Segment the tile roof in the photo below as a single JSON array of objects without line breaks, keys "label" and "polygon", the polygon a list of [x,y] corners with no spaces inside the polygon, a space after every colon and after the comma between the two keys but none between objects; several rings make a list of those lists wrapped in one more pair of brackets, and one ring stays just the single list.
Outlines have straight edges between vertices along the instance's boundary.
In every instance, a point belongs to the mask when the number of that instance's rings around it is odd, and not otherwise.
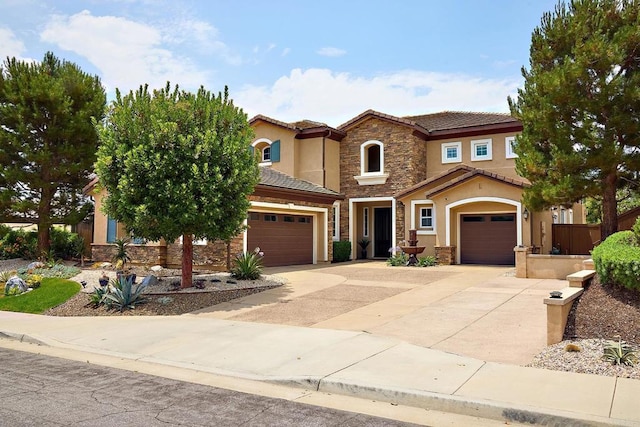
[{"label": "tile roof", "polygon": [[459,129],[471,127],[501,124],[519,124],[518,120],[512,117],[508,114],[500,113],[467,112],[449,111],[444,111],[438,113],[405,117],[403,118],[418,125],[430,132],[442,130]]},{"label": "tile roof", "polygon": [[463,164],[450,169],[416,184],[395,194],[394,198],[400,198],[445,178],[458,172],[463,172],[463,174],[451,179],[440,185],[433,188],[427,192],[427,197],[434,195],[463,182],[475,176],[484,176],[501,182],[519,187],[525,187],[529,185],[526,181],[515,179],[481,169],[474,168]]},{"label": "tile roof", "polygon": [[334,129],[327,125],[327,124],[306,119],[290,123],[288,123],[278,120],[262,115],[257,115],[249,120],[249,123],[252,124],[257,121],[262,121],[286,128],[292,130],[297,131],[314,128],[325,128]]},{"label": "tile roof", "polygon": [[281,172],[275,170],[270,167],[260,167],[260,181],[259,185],[284,189],[294,190],[333,196],[342,196],[336,192],[310,182],[295,178]]}]

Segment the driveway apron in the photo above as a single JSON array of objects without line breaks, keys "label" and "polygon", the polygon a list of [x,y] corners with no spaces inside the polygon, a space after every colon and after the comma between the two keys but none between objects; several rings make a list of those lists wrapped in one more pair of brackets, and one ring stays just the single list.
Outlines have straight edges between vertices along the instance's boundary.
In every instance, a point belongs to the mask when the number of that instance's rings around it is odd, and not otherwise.
[{"label": "driveway apron", "polygon": [[284,277],[288,282],[281,287],[201,310],[193,315],[223,319],[364,332],[399,339],[409,343],[488,361],[516,364],[526,364],[546,346],[546,309],[542,301],[549,292],[566,286],[562,280],[520,279],[513,277],[513,267],[503,267],[459,265],[424,268],[412,267],[389,267],[383,262],[371,261],[323,266],[282,267],[269,269],[264,272]]}]

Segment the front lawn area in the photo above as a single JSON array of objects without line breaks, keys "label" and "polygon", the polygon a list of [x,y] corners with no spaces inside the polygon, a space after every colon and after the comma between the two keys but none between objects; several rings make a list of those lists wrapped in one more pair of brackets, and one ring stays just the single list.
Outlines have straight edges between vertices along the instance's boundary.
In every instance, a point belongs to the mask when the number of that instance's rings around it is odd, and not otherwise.
[{"label": "front lawn area", "polygon": [[31,313],[36,314],[40,314],[51,308],[63,303],[80,291],[81,285],[77,282],[69,280],[57,278],[43,278],[40,287],[28,292],[14,296],[8,296],[0,295],[0,310],[7,311]]}]

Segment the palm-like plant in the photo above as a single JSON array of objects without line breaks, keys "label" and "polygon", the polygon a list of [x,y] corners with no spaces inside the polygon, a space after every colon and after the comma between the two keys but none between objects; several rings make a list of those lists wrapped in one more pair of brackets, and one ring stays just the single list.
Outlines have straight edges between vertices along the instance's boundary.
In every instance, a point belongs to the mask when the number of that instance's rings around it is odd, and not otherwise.
[{"label": "palm-like plant", "polygon": [[114,255],[111,260],[117,265],[119,265],[123,270],[126,263],[131,261],[131,258],[128,252],[128,247],[131,241],[127,238],[115,239],[115,246],[116,250]]},{"label": "palm-like plant", "polygon": [[604,349],[603,359],[615,365],[619,364],[621,365],[634,366],[638,359],[635,350],[627,343],[619,339],[618,342],[612,341],[608,342]]},{"label": "palm-like plant", "polygon": [[231,273],[234,278],[241,280],[255,280],[260,278],[263,269],[261,252],[253,252],[251,253],[243,253],[237,256],[234,260],[234,266],[231,270]]}]

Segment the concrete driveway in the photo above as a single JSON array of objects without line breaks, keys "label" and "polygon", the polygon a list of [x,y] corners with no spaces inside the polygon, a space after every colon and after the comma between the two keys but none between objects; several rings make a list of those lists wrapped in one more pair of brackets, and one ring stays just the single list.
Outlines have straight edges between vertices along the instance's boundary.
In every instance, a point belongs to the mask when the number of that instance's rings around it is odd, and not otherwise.
[{"label": "concrete driveway", "polygon": [[285,277],[289,282],[281,287],[208,308],[192,315],[224,319],[365,332],[399,339],[413,344],[489,361],[522,365],[527,363],[546,346],[546,310],[543,299],[549,292],[566,286],[566,282],[559,280],[514,278],[512,267],[465,266],[440,266],[428,268],[406,267],[390,267],[380,260],[342,264],[271,268],[264,272]]}]

